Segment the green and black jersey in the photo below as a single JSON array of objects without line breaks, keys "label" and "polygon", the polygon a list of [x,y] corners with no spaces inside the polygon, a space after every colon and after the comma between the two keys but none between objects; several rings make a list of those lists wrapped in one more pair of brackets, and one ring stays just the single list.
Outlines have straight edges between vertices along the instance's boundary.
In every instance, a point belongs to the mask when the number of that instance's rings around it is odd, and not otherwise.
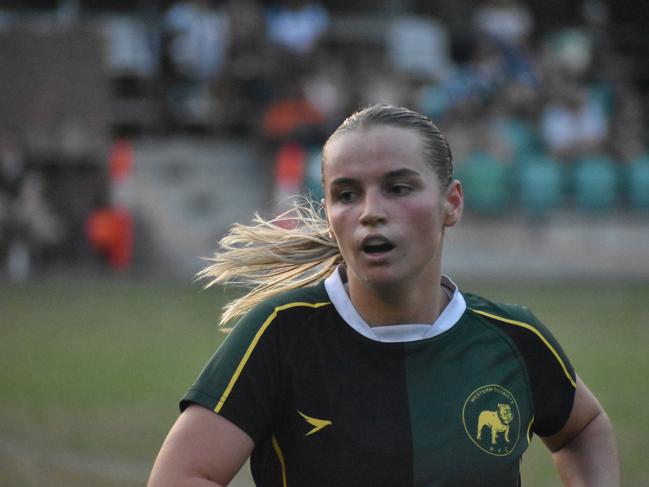
[{"label": "green and black jersey", "polygon": [[575,374],[566,356],[548,330],[524,307],[498,304],[454,290],[447,312],[418,339],[377,339],[359,328],[358,319],[336,273],[323,284],[284,294],[259,306],[242,319],[209,362],[181,402],[181,410],[193,402],[213,410],[243,429],[256,442],[250,465],[257,486],[520,486],[519,463],[533,433],[544,436],[560,431],[571,411],[575,388]]}]

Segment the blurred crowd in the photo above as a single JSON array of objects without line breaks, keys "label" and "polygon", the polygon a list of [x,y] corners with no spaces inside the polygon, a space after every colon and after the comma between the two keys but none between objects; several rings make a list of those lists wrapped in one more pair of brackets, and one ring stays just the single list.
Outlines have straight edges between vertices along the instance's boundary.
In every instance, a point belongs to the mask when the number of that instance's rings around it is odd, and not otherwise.
[{"label": "blurred crowd", "polygon": [[58,218],[46,200],[42,177],[37,171],[31,170],[27,167],[17,144],[5,134],[0,139],[0,254],[4,261],[0,267],[1,272],[5,266],[9,276],[16,280],[23,280],[29,275],[32,261],[32,254],[56,243],[62,239],[62,228]]},{"label": "blurred crowd", "polygon": [[[161,26],[167,130],[189,129],[254,136],[276,154],[276,172],[292,192],[301,179],[317,196],[319,179],[317,147],[344,116],[360,106],[380,102],[405,105],[430,115],[450,138],[459,174],[466,178],[471,209],[498,212],[518,202],[539,213],[551,206],[566,206],[568,200],[600,209],[618,204],[646,206],[647,122],[647,93],[641,93],[634,82],[633,62],[617,49],[611,35],[607,4],[600,0],[581,1],[578,24],[539,33],[532,12],[519,0],[484,0],[467,18],[466,32],[451,32],[441,19],[405,12],[385,20],[379,29],[364,38],[361,32],[338,35],[324,3],[301,0],[281,2],[265,8],[255,0],[216,2],[189,0],[172,4],[165,12]],[[364,31],[363,25],[350,28]],[[511,198],[517,190],[521,198]]]},{"label": "blurred crowd", "polygon": [[630,62],[617,52],[607,33],[607,10],[603,1],[583,1],[581,25],[545,33],[536,32],[534,18],[524,3],[513,0],[489,0],[473,12],[465,34],[451,33],[440,19],[403,13],[385,21],[378,35],[354,45],[332,35],[332,24],[325,4],[303,0],[288,1],[265,8],[255,0],[212,2],[205,0],[188,0],[171,4],[161,20],[161,65],[168,130],[189,129],[251,134],[275,140],[309,131],[326,131],[352,109],[379,101],[410,106],[424,112],[449,131],[484,136],[458,137],[454,144],[459,162],[477,148],[509,162],[520,145],[535,143],[553,157],[565,161],[602,151],[627,161],[644,153],[645,117],[641,95],[633,88]]},{"label": "blurred crowd", "polygon": [[[260,146],[274,165],[276,199],[279,211],[289,195],[307,191],[316,199],[321,196],[319,162],[321,144],[345,115],[358,108],[376,102],[404,105],[429,115],[449,137],[458,173],[465,185],[468,211],[499,214],[513,208],[544,217],[554,208],[649,208],[649,174],[647,96],[635,81],[633,60],[615,46],[607,4],[601,0],[581,0],[578,23],[543,31],[525,2],[517,0],[483,0],[467,16],[464,31],[451,30],[443,18],[403,10],[394,15],[334,16],[325,2],[302,0],[263,2],[256,0],[181,0],[135,15],[107,15],[100,24],[107,45],[106,60],[116,96],[134,103],[141,98],[152,99],[156,108],[149,120],[116,121],[111,136],[128,138],[180,134],[244,138]],[[37,175],[25,168],[18,152],[6,137],[0,146],[0,249],[18,274],[25,272],[26,248],[60,239],[64,232],[45,200]],[[79,2],[61,2],[59,17],[80,19]],[[18,20],[9,13],[0,16],[0,29]],[[40,211],[25,211],[39,205]]]}]

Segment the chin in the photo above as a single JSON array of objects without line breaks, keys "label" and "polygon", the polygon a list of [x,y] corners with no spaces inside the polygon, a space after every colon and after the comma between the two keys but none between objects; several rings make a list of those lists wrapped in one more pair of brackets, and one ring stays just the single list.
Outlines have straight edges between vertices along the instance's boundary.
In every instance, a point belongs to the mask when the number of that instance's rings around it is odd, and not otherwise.
[{"label": "chin", "polygon": [[402,275],[402,272],[396,272],[395,269],[391,269],[386,267],[381,268],[377,267],[374,268],[366,269],[360,274],[356,274],[365,285],[373,288],[392,287],[400,285],[406,277]]}]

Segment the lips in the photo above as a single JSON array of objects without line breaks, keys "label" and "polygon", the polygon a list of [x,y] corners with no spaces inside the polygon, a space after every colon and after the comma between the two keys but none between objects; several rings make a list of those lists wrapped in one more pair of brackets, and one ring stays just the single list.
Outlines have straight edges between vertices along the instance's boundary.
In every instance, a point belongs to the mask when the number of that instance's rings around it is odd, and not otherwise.
[{"label": "lips", "polygon": [[364,238],[361,244],[361,248],[364,253],[371,255],[378,255],[383,254],[390,251],[395,248],[395,245],[388,239],[382,236],[371,236]]}]

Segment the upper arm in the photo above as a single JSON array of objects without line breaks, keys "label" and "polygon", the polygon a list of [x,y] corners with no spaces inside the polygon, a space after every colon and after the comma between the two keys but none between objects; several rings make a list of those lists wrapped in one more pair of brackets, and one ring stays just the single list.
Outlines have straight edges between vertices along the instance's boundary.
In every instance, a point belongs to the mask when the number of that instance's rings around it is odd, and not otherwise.
[{"label": "upper arm", "polygon": [[264,306],[260,306],[241,320],[210,359],[180,403],[181,413],[165,440],[153,468],[149,486],[192,486],[227,485],[251,453],[255,442],[267,435],[272,427],[272,420],[279,388],[277,338],[273,325],[276,313]]},{"label": "upper arm", "polygon": [[578,379],[576,394],[573,408],[566,424],[556,433],[543,439],[544,443],[552,452],[552,458],[563,483],[567,486],[594,486],[611,487],[620,485],[620,466],[615,437],[611,423],[599,403],[585,385]]},{"label": "upper arm", "polygon": [[236,474],[251,453],[255,443],[244,431],[228,420],[208,409],[200,406],[191,405],[178,418],[164,442],[153,467],[148,483],[149,487],[193,485],[227,485]]},{"label": "upper arm", "polygon": [[603,409],[595,397],[577,375],[577,383],[573,405],[567,421],[563,427],[556,433],[549,436],[541,437],[547,448],[554,452],[560,449],[568,443],[574,438],[590,423],[601,414],[603,414]]}]

